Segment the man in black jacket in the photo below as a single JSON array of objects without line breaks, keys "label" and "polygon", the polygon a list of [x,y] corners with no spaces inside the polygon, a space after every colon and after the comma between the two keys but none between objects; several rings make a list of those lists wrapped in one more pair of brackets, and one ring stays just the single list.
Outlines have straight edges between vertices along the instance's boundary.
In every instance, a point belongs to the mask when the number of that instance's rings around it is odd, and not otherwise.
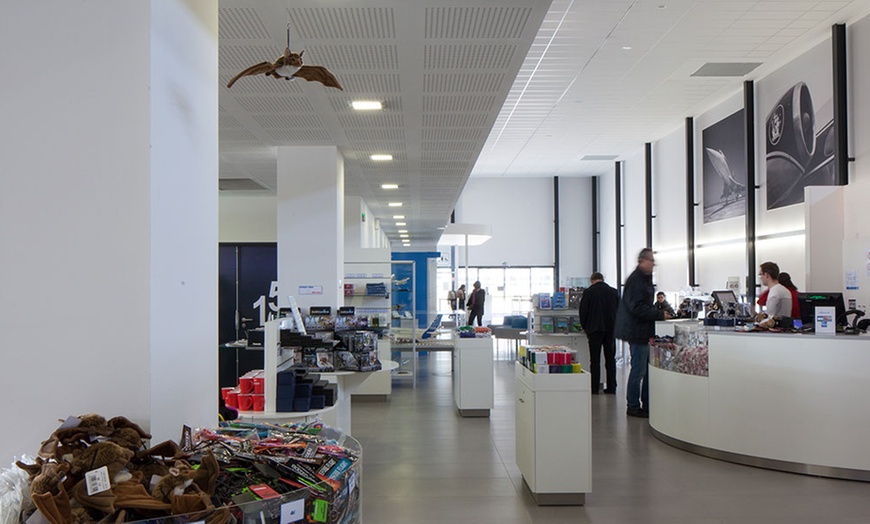
[{"label": "man in black jacket", "polygon": [[654,289],[652,275],[655,262],[651,248],[644,248],[639,253],[637,267],[626,280],[617,312],[615,328],[615,337],[629,342],[631,357],[631,365],[627,388],[627,415],[646,418],[649,414],[649,392],[648,379],[649,339],[655,335],[655,321],[672,317],[668,314],[656,308],[654,304]]},{"label": "man in black jacket", "polygon": [[473,325],[475,317],[477,318],[478,326],[482,326],[482,319],[484,311],[485,297],[486,295],[485,290],[481,289],[481,284],[479,281],[475,281],[473,285],[473,289],[468,300],[468,304],[469,314],[467,324],[469,326]]},{"label": "man in black jacket", "polygon": [[604,359],[606,374],[606,385],[605,394],[616,394],[616,373],[614,327],[615,320],[619,299],[618,292],[604,281],[603,275],[597,271],[590,276],[591,286],[584,291],[579,304],[579,319],[588,341],[592,384],[591,389],[592,394],[598,394],[600,385],[600,358],[603,345]]}]

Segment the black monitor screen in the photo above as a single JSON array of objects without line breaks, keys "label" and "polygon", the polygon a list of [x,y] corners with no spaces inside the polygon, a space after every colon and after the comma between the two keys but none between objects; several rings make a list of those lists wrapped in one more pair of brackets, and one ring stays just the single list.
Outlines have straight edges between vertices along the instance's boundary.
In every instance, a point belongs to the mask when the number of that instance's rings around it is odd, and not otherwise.
[{"label": "black monitor screen", "polygon": [[730,290],[723,290],[719,291],[713,291],[712,295],[716,302],[719,310],[724,314],[728,313],[729,309],[734,310],[734,314],[739,313],[739,309],[737,306],[739,303],[734,291]]},{"label": "black monitor screen", "polygon": [[839,292],[806,292],[797,294],[801,315],[801,320],[805,326],[811,326],[815,325],[815,307],[835,307],[836,315],[836,325],[841,326],[846,325],[847,321],[845,313],[845,304],[843,294]]}]

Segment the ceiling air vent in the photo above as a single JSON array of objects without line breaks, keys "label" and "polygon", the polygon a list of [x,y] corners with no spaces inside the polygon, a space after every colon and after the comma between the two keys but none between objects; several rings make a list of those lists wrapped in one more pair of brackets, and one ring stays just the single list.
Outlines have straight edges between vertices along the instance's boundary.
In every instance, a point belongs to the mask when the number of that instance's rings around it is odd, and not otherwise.
[{"label": "ceiling air vent", "polygon": [[619,155],[586,155],[580,159],[582,161],[611,161],[616,159]]},{"label": "ceiling air vent", "polygon": [[731,63],[717,63],[711,62],[703,65],[690,76],[699,77],[741,77],[746,75],[762,64],[760,63],[741,63],[737,62]]},{"label": "ceiling air vent", "polygon": [[268,188],[264,186],[260,183],[250,178],[219,178],[219,191],[268,191]]}]

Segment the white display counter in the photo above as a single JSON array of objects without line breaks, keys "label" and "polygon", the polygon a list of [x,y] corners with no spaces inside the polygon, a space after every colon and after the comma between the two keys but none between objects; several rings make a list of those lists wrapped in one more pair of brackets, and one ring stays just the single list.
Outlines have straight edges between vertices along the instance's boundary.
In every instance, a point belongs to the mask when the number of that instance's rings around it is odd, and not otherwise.
[{"label": "white display counter", "polygon": [[489,417],[491,411],[494,407],[493,339],[489,337],[483,338],[462,338],[457,336],[454,340],[453,363],[453,382],[454,402],[461,415],[467,417]]},{"label": "white display counter", "polygon": [[515,366],[516,395],[515,440],[517,464],[522,473],[524,481],[539,505],[581,505],[585,503],[585,494],[591,492],[592,485],[591,462],[591,406],[590,373],[566,374],[535,374],[518,362]]},{"label": "white display counter", "polygon": [[667,443],[703,455],[744,464],[812,475],[870,481],[870,454],[867,450],[870,434],[870,405],[867,401],[867,371],[870,367],[870,336],[757,333],[742,333],[730,331],[708,331],[708,376],[695,376],[650,366],[650,424],[656,436]]}]

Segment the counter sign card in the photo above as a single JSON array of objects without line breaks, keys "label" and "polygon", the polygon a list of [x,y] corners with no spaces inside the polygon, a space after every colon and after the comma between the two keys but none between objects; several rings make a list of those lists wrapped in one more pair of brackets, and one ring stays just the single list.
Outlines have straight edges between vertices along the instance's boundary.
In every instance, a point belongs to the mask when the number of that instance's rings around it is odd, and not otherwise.
[{"label": "counter sign card", "polygon": [[835,307],[827,306],[819,306],[815,308],[815,334],[835,334],[835,313],[836,315]]}]

